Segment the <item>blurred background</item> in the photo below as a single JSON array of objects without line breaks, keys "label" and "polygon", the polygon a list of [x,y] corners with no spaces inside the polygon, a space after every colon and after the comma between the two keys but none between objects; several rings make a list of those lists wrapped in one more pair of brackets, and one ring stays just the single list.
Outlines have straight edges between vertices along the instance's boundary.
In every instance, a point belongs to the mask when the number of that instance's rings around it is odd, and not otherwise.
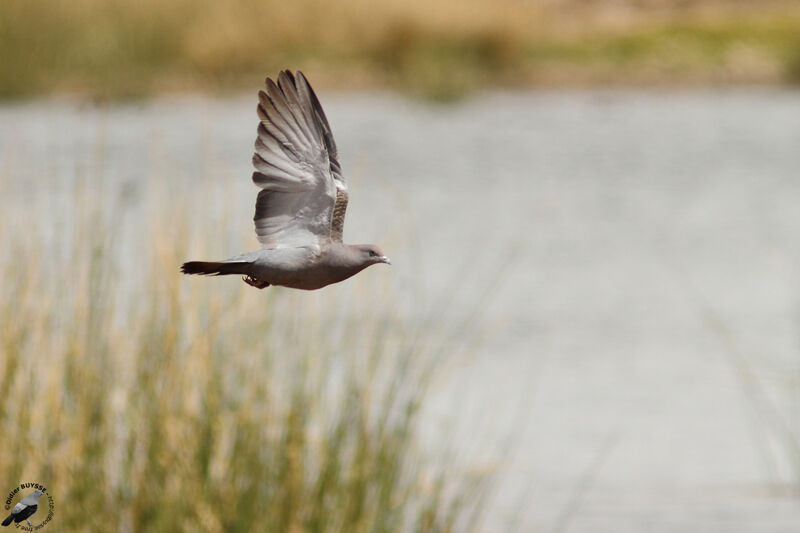
[{"label": "blurred background", "polygon": [[[0,492],[29,481],[44,484],[56,505],[50,527],[60,531],[797,531],[800,521],[800,92],[800,2],[717,0],[342,1],[174,0],[4,0],[0,5],[0,375]],[[331,121],[351,193],[345,241],[379,243],[394,262],[320,291],[254,290],[236,278],[181,278],[178,266],[187,259],[219,259],[257,247],[251,222],[256,190],[248,177],[256,126],[256,91],[282,68],[302,69],[313,84]]]},{"label": "blurred background", "polygon": [[795,84],[800,82],[800,8],[796,0],[608,0],[478,0],[423,2],[393,0],[377,3],[364,0],[282,2],[274,0],[142,0],[83,0],[55,2],[4,0],[0,28],[0,95],[13,98],[68,93],[111,100],[185,91],[221,92],[256,87],[264,74],[292,65],[313,72],[316,83],[348,90],[390,87],[431,97],[448,99],[482,88],[644,85],[671,86],[737,84]]}]

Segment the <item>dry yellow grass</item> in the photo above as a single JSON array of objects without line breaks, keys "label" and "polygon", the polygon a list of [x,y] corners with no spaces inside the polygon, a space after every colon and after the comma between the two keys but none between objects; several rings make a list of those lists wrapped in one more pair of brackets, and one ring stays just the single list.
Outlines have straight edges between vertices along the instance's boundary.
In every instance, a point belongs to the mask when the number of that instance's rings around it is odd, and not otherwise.
[{"label": "dry yellow grass", "polygon": [[460,531],[476,527],[484,484],[434,461],[417,442],[418,418],[433,371],[442,360],[447,335],[436,321],[413,322],[399,315],[388,296],[384,306],[360,305],[392,290],[364,280],[342,289],[333,309],[330,292],[256,291],[242,284],[182,278],[177,268],[188,255],[205,253],[204,243],[223,241],[229,228],[223,212],[202,223],[190,215],[196,207],[220,200],[201,184],[178,196],[158,170],[146,186],[134,237],[119,234],[128,199],[106,190],[107,176],[90,172],[70,193],[57,186],[23,206],[4,201],[0,207],[0,273],[0,427],[4,443],[0,461],[0,478],[10,485],[33,480],[46,484],[57,505],[52,525],[59,531]]},{"label": "dry yellow grass", "polygon": [[275,0],[165,0],[76,0],[72,2],[48,2],[41,0],[5,0],[0,6],[0,95],[13,96],[74,92],[99,97],[130,97],[171,90],[219,90],[256,87],[263,75],[287,67],[313,70],[315,80],[344,87],[389,86],[443,98],[484,86],[588,83],[619,84],[709,82],[792,82],[800,78],[800,2],[776,0],[755,4],[730,0],[674,2],[651,1],[615,2],[480,0],[430,2],[393,0],[377,3],[364,0],[282,2]]}]

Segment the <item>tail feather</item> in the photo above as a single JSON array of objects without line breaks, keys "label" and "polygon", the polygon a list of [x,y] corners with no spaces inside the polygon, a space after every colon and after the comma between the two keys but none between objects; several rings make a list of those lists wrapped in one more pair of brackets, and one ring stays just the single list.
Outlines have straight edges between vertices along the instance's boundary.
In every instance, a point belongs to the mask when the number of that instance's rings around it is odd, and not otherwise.
[{"label": "tail feather", "polygon": [[13,513],[12,513],[2,522],[2,526],[6,526],[10,525],[13,519]]},{"label": "tail feather", "polygon": [[249,274],[249,268],[250,263],[244,262],[215,262],[191,261],[183,264],[180,271],[185,274],[210,275],[222,275],[245,274]]}]

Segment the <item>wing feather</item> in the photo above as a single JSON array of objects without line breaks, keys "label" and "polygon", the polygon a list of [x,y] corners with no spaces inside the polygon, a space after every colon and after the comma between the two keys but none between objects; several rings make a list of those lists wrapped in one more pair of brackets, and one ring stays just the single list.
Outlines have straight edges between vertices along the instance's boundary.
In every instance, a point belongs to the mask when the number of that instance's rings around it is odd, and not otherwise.
[{"label": "wing feather", "polygon": [[265,159],[270,158],[275,158],[284,160],[288,163],[299,163],[301,158],[293,151],[284,150],[282,146],[270,135],[259,135],[256,140],[255,147],[256,152]]},{"label": "wing feather", "polygon": [[267,79],[267,94],[271,107],[267,107],[266,110],[269,117],[293,143],[304,149],[312,149],[315,143],[314,139],[310,138],[310,131],[306,131],[293,115],[279,87],[271,80],[271,79]]},{"label": "wing feather", "polygon": [[346,183],[338,159],[338,151],[329,122],[322,106],[316,94],[302,73],[298,72],[296,86],[301,100],[312,109],[329,157],[331,173],[336,187],[336,194],[333,213],[331,220],[331,238],[335,241],[341,242],[343,237],[343,230],[349,197],[347,191]]},{"label": "wing feather", "polygon": [[311,115],[302,110],[312,108],[306,104],[301,103],[294,77],[287,71],[280,72],[278,86],[282,91],[286,101],[289,110],[292,114],[296,122],[301,126],[303,131],[313,136],[314,140],[320,137],[320,127]]},{"label": "wing feather", "polygon": [[301,72],[293,75],[287,70],[279,74],[277,83],[267,77],[264,90],[259,91],[258,115],[260,120],[253,158],[253,181],[260,189],[255,208],[254,223],[257,236],[264,247],[271,248],[290,246],[319,245],[332,239],[340,241],[347,199],[345,183],[337,157],[336,147],[330,127],[318,99]]},{"label": "wing feather", "polygon": [[288,168],[279,164],[277,159],[271,159],[272,162],[266,160],[257,153],[253,155],[253,165],[257,170],[253,178],[254,183],[264,189],[286,192],[300,192],[308,189],[307,185],[303,182],[299,181],[295,173],[294,169]]},{"label": "wing feather", "polygon": [[274,102],[266,92],[259,91],[259,105],[265,117],[261,122],[266,130],[288,149],[293,151],[298,154],[305,149],[309,148],[302,143],[284,117],[277,108]]},{"label": "wing feather", "polygon": [[339,242],[342,242],[343,234],[343,229],[346,212],[348,201],[348,195],[346,189],[337,189],[336,199],[332,216],[331,235],[332,240]]}]

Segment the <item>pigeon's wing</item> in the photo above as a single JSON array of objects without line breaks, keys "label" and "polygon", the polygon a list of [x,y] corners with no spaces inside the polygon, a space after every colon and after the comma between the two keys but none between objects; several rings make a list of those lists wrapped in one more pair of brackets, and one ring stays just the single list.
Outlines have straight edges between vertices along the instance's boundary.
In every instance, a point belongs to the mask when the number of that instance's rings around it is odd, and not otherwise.
[{"label": "pigeon's wing", "polygon": [[343,234],[343,229],[345,218],[348,201],[348,194],[346,188],[337,188],[336,198],[332,217],[331,234],[332,241],[342,242]]},{"label": "pigeon's wing", "polygon": [[[316,116],[322,129],[323,139],[329,156],[331,172],[336,188],[336,194],[331,223],[331,239],[342,243],[343,229],[348,201],[349,199],[346,184],[338,158],[338,152],[331,128],[323,109],[316,95],[309,85],[309,95]],[[305,79],[302,73],[298,72],[298,77]]]},{"label": "pigeon's wing", "polygon": [[16,515],[18,514],[28,507],[29,505],[20,500],[14,507],[11,512],[12,515]]},{"label": "pigeon's wing", "polygon": [[254,168],[253,181],[260,189],[256,204],[254,219],[257,238],[266,249],[321,244],[332,239],[340,239],[346,204],[346,186],[337,157],[337,150],[329,124],[320,103],[303,74],[298,71],[295,77],[288,71],[281,71],[277,84],[268,78],[266,82],[266,91],[259,91],[258,113],[260,120],[253,159]]}]

